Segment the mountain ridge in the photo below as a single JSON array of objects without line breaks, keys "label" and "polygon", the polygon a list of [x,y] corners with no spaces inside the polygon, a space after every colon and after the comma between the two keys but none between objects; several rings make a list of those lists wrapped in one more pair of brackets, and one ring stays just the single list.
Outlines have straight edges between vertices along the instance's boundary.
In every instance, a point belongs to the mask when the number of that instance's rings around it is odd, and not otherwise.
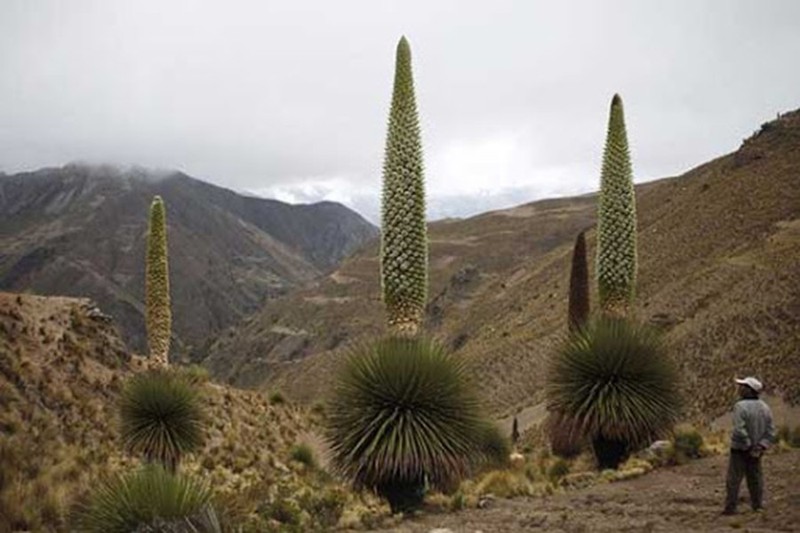
[{"label": "mountain ridge", "polygon": [[0,290],[31,290],[40,294],[91,297],[117,319],[125,339],[137,352],[144,350],[143,301],[144,250],[149,201],[160,194],[166,202],[173,299],[178,311],[174,331],[181,352],[203,343],[206,337],[258,309],[263,302],[297,284],[304,283],[333,269],[344,257],[375,237],[378,231],[358,214],[338,204],[290,205],[274,200],[244,197],[226,189],[197,180],[181,172],[150,172],[142,168],[120,169],[113,166],[69,165],[0,177]]}]

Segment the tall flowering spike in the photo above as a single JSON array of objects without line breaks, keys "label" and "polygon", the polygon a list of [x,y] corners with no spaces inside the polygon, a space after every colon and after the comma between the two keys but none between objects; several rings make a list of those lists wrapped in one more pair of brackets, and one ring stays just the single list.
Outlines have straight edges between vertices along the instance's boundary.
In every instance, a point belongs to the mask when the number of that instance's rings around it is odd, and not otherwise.
[{"label": "tall flowering spike", "polygon": [[637,272],[636,219],[635,197],[631,164],[624,117],[623,104],[619,95],[614,95],[611,104],[607,135],[602,168],[598,215],[597,275],[600,307],[605,314],[614,315],[626,315],[634,297]]},{"label": "tall flowering spike", "polygon": [[150,357],[164,365],[168,364],[171,330],[171,318],[169,284],[167,239],[166,232],[165,208],[161,197],[155,196],[151,205],[146,257],[145,288],[146,312],[146,324]]},{"label": "tall flowering spike", "polygon": [[411,62],[411,50],[404,36],[397,45],[393,95],[387,133],[383,174],[381,265],[381,274],[383,294],[389,328],[395,333],[413,335],[418,333],[422,320],[427,297],[428,273],[428,249],[425,204],[423,157],[419,122],[414,90]]},{"label": "tall flowering spike", "polygon": [[583,327],[589,319],[590,309],[590,301],[587,258],[586,251],[585,232],[581,232],[577,237],[574,246],[572,258],[569,291],[568,318],[570,331]]}]

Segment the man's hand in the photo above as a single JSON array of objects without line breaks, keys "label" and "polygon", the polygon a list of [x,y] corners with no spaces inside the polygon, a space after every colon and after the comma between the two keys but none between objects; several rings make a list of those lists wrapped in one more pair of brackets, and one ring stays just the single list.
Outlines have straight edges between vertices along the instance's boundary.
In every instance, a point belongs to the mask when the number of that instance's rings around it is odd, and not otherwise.
[{"label": "man's hand", "polygon": [[759,458],[763,455],[765,448],[760,445],[756,445],[752,447],[751,447],[749,451],[750,456],[754,458]]}]

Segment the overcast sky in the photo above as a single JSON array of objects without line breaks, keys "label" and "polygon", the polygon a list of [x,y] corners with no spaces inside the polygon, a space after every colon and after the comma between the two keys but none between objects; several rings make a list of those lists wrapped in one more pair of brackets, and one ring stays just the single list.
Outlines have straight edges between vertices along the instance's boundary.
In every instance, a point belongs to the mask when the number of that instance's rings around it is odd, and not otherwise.
[{"label": "overcast sky", "polygon": [[404,33],[410,41],[424,143],[430,218],[460,216],[548,197],[597,189],[608,105],[614,91],[623,95],[636,182],[680,173],[735,148],[763,122],[800,105],[800,1],[522,1],[251,1],[0,0],[0,170],[8,173],[80,160],[179,169],[199,178],[238,190],[290,201],[337,200],[377,220],[382,159],[397,39]]}]

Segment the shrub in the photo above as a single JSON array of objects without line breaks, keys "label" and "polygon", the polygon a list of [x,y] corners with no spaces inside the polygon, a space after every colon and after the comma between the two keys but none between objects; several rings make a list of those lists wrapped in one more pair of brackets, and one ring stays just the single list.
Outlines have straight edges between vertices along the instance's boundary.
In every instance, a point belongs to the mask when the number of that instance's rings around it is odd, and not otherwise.
[{"label": "shrub", "polygon": [[492,467],[504,466],[508,464],[510,455],[512,451],[509,440],[495,423],[487,423],[482,432],[480,443],[480,449],[488,462]]},{"label": "shrub", "polygon": [[674,433],[672,441],[675,452],[678,461],[684,458],[689,459],[697,459],[703,457],[705,453],[704,442],[703,436],[694,428],[683,428],[678,430]]},{"label": "shrub", "polygon": [[475,491],[479,494],[492,494],[497,497],[502,498],[511,498],[519,496],[529,496],[533,495],[533,486],[524,474],[506,470],[498,470],[487,473],[479,482]]},{"label": "shrub", "polygon": [[570,472],[570,466],[568,462],[562,458],[558,458],[549,468],[547,474],[548,478],[553,482],[556,482],[566,475]]},{"label": "shrub", "polygon": [[286,402],[285,398],[280,391],[274,391],[270,393],[268,398],[269,402],[274,405],[281,405]]},{"label": "shrub", "polygon": [[646,326],[615,318],[602,318],[591,323],[588,327],[572,333],[551,362],[547,389],[548,407],[551,411],[564,413],[578,424],[584,436],[591,441],[600,468],[615,468],[635,449],[647,444],[668,432],[677,420],[681,405],[676,368],[666,355],[662,341],[658,333]]},{"label": "shrub", "polygon": [[123,443],[128,450],[141,455],[150,462],[157,461],[170,471],[176,470],[182,456],[200,447],[203,439],[202,425],[204,416],[195,388],[176,373],[165,370],[156,370],[136,375],[130,379],[121,396],[120,406],[121,420],[121,432]]},{"label": "shrub", "polygon": [[203,384],[209,381],[210,377],[209,370],[200,365],[194,364],[193,364],[180,368],[180,373],[189,383],[197,385]]},{"label": "shrub", "polygon": [[88,532],[107,533],[138,531],[194,531],[208,533],[221,531],[211,503],[211,492],[207,486],[187,476],[172,474],[157,465],[149,465],[134,473],[105,481],[93,492],[86,503],[78,508],[75,514],[75,521],[79,530]]},{"label": "shrub", "polygon": [[308,444],[302,443],[293,446],[290,451],[290,457],[292,460],[303,464],[310,468],[316,468],[316,461],[313,449]]},{"label": "shrub", "polygon": [[326,530],[335,527],[342,515],[347,499],[347,494],[343,489],[335,488],[316,490],[309,490],[302,493],[299,499],[299,503],[302,508],[308,512],[313,519],[318,529]]},{"label": "shrub", "polygon": [[327,420],[327,437],[331,447],[333,465],[342,474],[353,481],[356,486],[375,489],[378,494],[387,498],[394,511],[410,509],[421,504],[426,480],[435,488],[451,488],[476,461],[485,460],[485,452],[481,450],[487,422],[483,417],[472,385],[468,380],[463,360],[447,355],[439,345],[423,339],[390,337],[355,349],[345,360],[335,383]]}]

